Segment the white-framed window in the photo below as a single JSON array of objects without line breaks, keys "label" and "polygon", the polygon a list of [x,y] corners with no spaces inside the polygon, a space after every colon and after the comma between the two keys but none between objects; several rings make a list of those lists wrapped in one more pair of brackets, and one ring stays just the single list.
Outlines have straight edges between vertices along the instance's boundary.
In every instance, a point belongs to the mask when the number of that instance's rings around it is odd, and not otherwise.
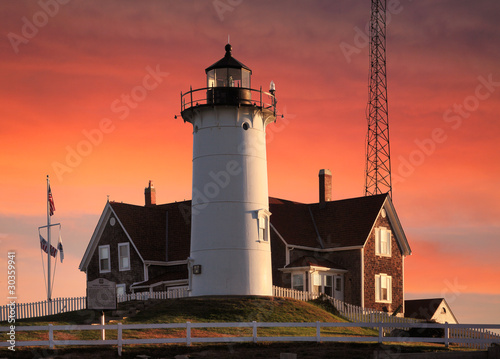
[{"label": "white-framed window", "polygon": [[110,258],[110,246],[108,245],[101,245],[103,246],[99,246],[99,272],[102,273],[106,273],[111,271]]},{"label": "white-framed window", "polygon": [[392,277],[385,274],[379,274],[375,276],[375,301],[385,303],[392,303]]},{"label": "white-framed window", "polygon": [[328,275],[324,275],[324,290],[323,292],[327,295],[331,297],[333,297],[333,289],[332,291],[333,284],[333,277],[334,276],[326,274]]},{"label": "white-framed window", "polygon": [[313,293],[319,294],[321,292],[322,286],[322,276],[317,272],[313,272],[312,274],[311,272],[312,289]]},{"label": "white-framed window", "polygon": [[268,211],[264,209],[257,211],[258,231],[258,241],[267,242],[269,241],[270,232],[269,231],[269,218],[271,213]]},{"label": "white-framed window", "polygon": [[130,255],[129,244],[128,242],[126,243],[119,243],[118,246],[118,254],[119,270],[121,271],[130,270]]},{"label": "white-framed window", "polygon": [[119,296],[124,296],[126,293],[126,284],[117,284],[116,287],[116,295]]},{"label": "white-framed window", "polygon": [[292,274],[292,289],[298,290],[300,291],[304,291],[304,273],[299,273],[297,274]]},{"label": "white-framed window", "polygon": [[376,228],[375,233],[375,251],[376,255],[383,256],[391,256],[391,232],[389,229],[382,227],[378,228]]}]

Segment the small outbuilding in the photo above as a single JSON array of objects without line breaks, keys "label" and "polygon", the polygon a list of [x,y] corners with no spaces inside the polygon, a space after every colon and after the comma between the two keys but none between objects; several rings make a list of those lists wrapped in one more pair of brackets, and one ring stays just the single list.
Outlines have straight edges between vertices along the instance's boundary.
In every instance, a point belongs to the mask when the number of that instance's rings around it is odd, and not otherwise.
[{"label": "small outbuilding", "polygon": [[405,300],[405,317],[409,317],[417,319],[422,319],[439,323],[459,324],[450,307],[444,298],[433,298],[431,299],[425,299]]}]

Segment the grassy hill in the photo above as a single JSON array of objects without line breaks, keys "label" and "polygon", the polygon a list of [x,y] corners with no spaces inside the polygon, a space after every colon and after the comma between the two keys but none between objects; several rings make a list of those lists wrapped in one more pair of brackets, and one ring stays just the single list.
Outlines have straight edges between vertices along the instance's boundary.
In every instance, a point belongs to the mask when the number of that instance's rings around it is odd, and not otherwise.
[{"label": "grassy hill", "polygon": [[[264,322],[313,322],[317,321],[330,322],[344,322],[345,320],[337,316],[335,308],[327,303],[319,300],[309,302],[297,301],[292,299],[269,297],[199,297],[197,298],[189,298],[162,300],[151,300],[144,302],[149,305],[144,308],[141,302],[133,301],[119,304],[117,309],[125,313],[139,306],[139,312],[132,316],[126,315],[123,320],[116,320],[112,322],[131,323],[183,323],[187,321],[196,322],[249,322],[253,321]],[[17,325],[46,325],[50,323],[54,325],[85,324],[99,323],[100,311],[86,310],[80,310],[55,315],[26,319],[17,320]],[[110,316],[111,312],[106,310],[106,317]],[[7,323],[1,322],[0,326]]]},{"label": "grassy hill", "polygon": [[[152,300],[145,302],[149,305],[143,309],[145,303],[137,302],[120,303],[118,310],[135,312],[138,305],[142,309],[133,316],[111,320],[122,324],[143,323],[228,322],[317,322],[346,322],[336,314],[335,308],[326,302],[320,300],[305,302],[282,298],[244,297],[202,297],[164,300]],[[176,345],[125,346],[123,358],[133,358],[141,354],[153,355],[153,357],[172,358],[177,354],[189,354],[191,358],[206,358],[210,357],[227,358],[254,358],[279,357],[280,352],[299,352],[301,358],[329,358],[335,353],[337,357],[352,358],[366,358],[374,349],[381,348],[376,344],[353,344],[279,343],[261,343],[259,344],[231,344],[195,345],[191,347]],[[77,352],[79,357],[94,358],[108,358],[116,356],[116,348],[100,347],[81,347],[77,348],[61,347],[52,352],[44,348],[17,347],[16,358],[32,358],[35,353],[55,354],[55,357],[73,357]],[[56,315],[17,321],[16,326],[35,325],[71,325],[99,323],[100,312],[91,310],[83,310]],[[152,338],[185,336],[185,329],[152,329],[150,330],[124,330],[124,338]],[[251,328],[201,328],[192,330],[192,336],[216,337],[235,336],[251,336]],[[315,336],[315,328],[258,328],[258,336]],[[100,333],[97,329],[88,331],[56,331],[53,336],[57,340],[83,340],[100,339]],[[365,328],[322,328],[322,335],[363,336],[377,336],[377,331]],[[26,340],[48,340],[47,332],[18,332],[16,337],[17,341]],[[109,329],[106,333],[106,339],[116,339],[117,332]],[[404,346],[398,346],[398,351],[407,350]],[[412,351],[418,348],[407,348]]]},{"label": "grassy hill", "polygon": [[128,319],[124,322],[156,323],[180,323],[188,321],[195,322],[249,322],[253,321],[262,322],[313,322],[317,321],[330,322],[345,321],[339,317],[319,306],[320,302],[305,302],[282,298],[242,297],[203,297],[199,298],[187,298],[165,301],[160,301],[150,308],[139,313],[135,317]]},{"label": "grassy hill", "polygon": [[[147,323],[184,323],[188,321],[193,323],[216,322],[317,322],[343,322],[347,321],[334,314],[336,309],[326,302],[320,300],[306,302],[283,298],[265,297],[200,297],[164,300],[150,300],[145,303],[149,305],[145,309],[142,303],[134,302],[121,303],[118,308],[123,313],[134,313],[120,318],[109,321],[111,312],[107,313],[107,322],[124,324]],[[99,311],[82,310],[55,315],[16,321],[18,326],[23,325],[31,326],[52,324],[57,325],[99,324],[100,315]],[[314,335],[315,328],[281,328],[259,328],[259,336],[302,335]],[[251,328],[205,328],[197,329],[198,335],[208,336],[241,335],[251,335]],[[362,335],[373,336],[378,334],[371,329],[357,328],[324,328],[325,334],[336,335]],[[99,331],[61,332],[66,339],[99,339]],[[37,338],[45,334],[33,332],[29,333],[20,332],[18,340],[29,340],[34,333]],[[170,335],[182,335],[180,329],[167,331],[151,330],[148,335],[155,335],[159,332],[166,332]],[[134,338],[140,338],[147,331],[130,331]],[[116,334],[111,331],[109,338],[113,338]],[[138,305],[142,310],[135,312]]]},{"label": "grassy hill", "polygon": [[[282,298],[244,297],[203,297],[121,303],[117,309],[126,312],[133,312],[131,316],[120,319],[112,319],[112,323],[119,322],[126,324],[141,323],[230,322],[317,322],[346,322],[336,314],[335,308],[328,303],[320,300],[305,302]],[[154,358],[173,358],[179,354],[187,354],[191,358],[279,358],[279,352],[297,352],[300,358],[329,358],[333,357],[352,358],[365,358],[371,356],[374,350],[405,352],[445,350],[436,346],[419,348],[413,345],[383,346],[376,344],[330,343],[290,343],[222,344],[198,344],[188,347],[184,345],[143,345],[125,346],[122,358],[134,358],[138,355],[146,354]],[[95,359],[116,357],[116,348],[99,346],[89,347],[69,347],[63,346],[50,351],[46,348],[18,347],[15,353],[15,358],[52,357],[78,357]],[[91,310],[83,310],[50,316],[16,321],[16,326],[46,325],[50,323],[54,325],[71,325],[99,323],[100,312]],[[201,328],[192,330],[192,336],[222,337],[227,336],[251,336],[251,328]],[[184,329],[152,329],[150,330],[124,330],[124,338],[151,338],[184,336]],[[315,336],[315,328],[258,328],[258,336]],[[56,331],[53,336],[57,340],[93,340],[100,339],[100,333],[97,329],[88,331]],[[321,335],[350,336],[377,336],[377,331],[365,328],[324,328]],[[46,332],[17,332],[16,340],[47,340],[48,336]],[[116,339],[116,331],[110,330],[106,332],[106,339]],[[9,354],[3,351],[0,357]],[[3,321],[2,326],[8,324]]]}]

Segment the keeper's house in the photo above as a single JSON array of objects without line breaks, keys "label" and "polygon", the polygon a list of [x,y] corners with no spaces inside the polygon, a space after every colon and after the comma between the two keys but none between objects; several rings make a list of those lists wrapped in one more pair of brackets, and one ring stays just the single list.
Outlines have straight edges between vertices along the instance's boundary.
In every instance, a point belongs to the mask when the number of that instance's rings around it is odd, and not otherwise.
[{"label": "keeper's house", "polygon": [[[404,258],[412,252],[389,195],[385,194],[331,201],[331,173],[327,170],[321,170],[319,176],[319,203],[308,204],[269,197],[270,222],[269,233],[263,234],[263,239],[271,241],[273,285],[326,294],[352,304],[389,312],[404,313]],[[170,288],[190,287],[191,278],[197,274],[190,262],[191,201],[157,204],[155,190],[151,182],[145,190],[145,206],[111,202],[106,204],[79,267],[86,274],[88,282],[98,278],[104,278],[116,282],[118,293],[153,291],[163,291]],[[260,278],[250,278],[256,281]]]}]

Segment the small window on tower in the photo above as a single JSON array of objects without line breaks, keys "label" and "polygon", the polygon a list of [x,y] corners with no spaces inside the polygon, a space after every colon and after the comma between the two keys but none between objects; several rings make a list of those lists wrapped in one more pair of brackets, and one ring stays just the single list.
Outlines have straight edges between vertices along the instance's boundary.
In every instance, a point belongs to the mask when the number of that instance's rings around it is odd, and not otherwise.
[{"label": "small window on tower", "polygon": [[269,233],[269,217],[271,213],[268,211],[264,209],[257,211],[258,233],[258,240],[264,242],[268,242],[270,234]]}]

